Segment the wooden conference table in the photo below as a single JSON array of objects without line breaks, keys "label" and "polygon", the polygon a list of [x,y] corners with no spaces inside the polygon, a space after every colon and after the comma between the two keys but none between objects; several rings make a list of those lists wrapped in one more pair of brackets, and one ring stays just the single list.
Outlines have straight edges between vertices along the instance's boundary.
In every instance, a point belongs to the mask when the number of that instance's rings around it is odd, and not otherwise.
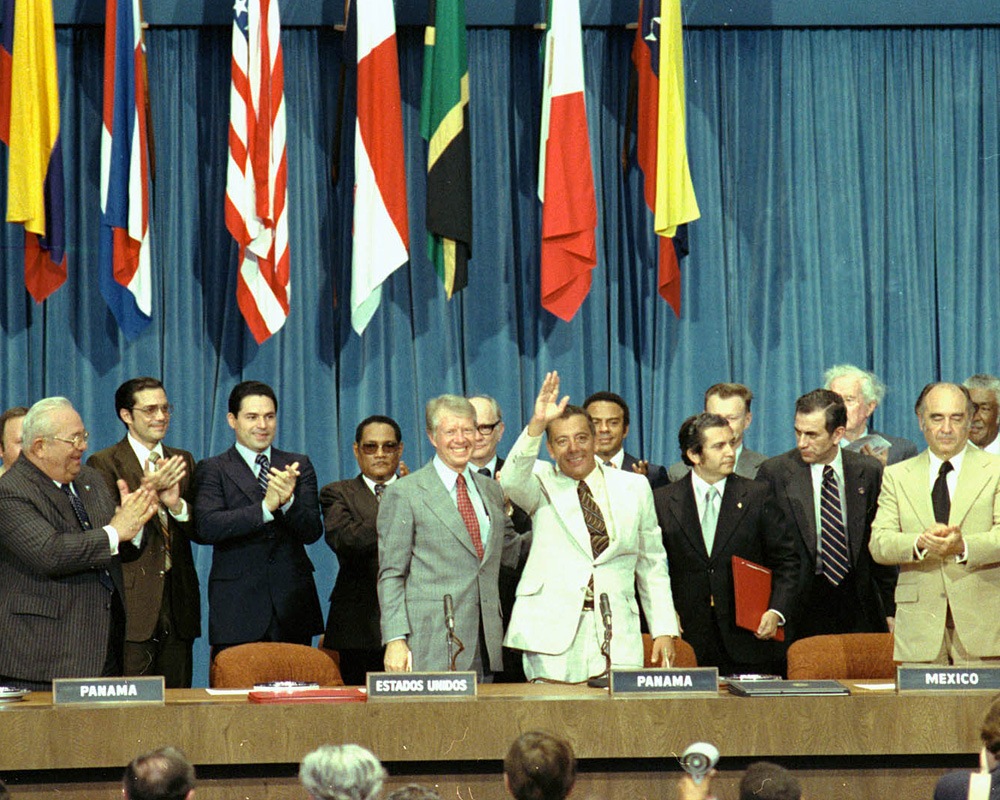
[{"label": "wooden conference table", "polygon": [[204,689],[169,690],[165,705],[54,707],[48,693],[34,693],[22,702],[0,705],[0,775],[10,786],[13,798],[119,798],[121,769],[134,755],[168,744],[179,745],[198,768],[198,800],[226,798],[305,798],[296,778],[298,760],[320,744],[354,742],[371,749],[389,768],[388,790],[412,781],[435,787],[445,800],[503,800],[502,761],[510,742],[524,730],[543,729],[567,737],[575,747],[581,773],[573,800],[631,800],[674,797],[679,755],[694,740],[715,743],[724,759],[714,785],[720,800],[735,798],[739,774],[750,760],[775,759],[795,770],[811,799],[930,797],[934,781],[949,768],[975,765],[980,719],[992,696],[984,692],[898,695],[892,691],[868,691],[848,683],[854,693],[848,697],[740,698],[723,693],[710,697],[613,699],[600,689],[538,685],[484,685],[477,699],[323,704],[251,704],[242,696],[211,696]]}]

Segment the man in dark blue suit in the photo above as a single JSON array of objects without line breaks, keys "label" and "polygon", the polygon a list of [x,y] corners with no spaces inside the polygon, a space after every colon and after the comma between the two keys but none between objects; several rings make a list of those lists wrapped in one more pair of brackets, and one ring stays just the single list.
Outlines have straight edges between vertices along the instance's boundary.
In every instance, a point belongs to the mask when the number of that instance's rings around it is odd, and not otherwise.
[{"label": "man in dark blue suit", "polygon": [[307,456],[279,450],[271,446],[276,432],[277,399],[271,387],[256,380],[239,383],[230,394],[227,421],[235,432],[236,444],[224,453],[200,462],[195,473],[195,512],[200,540],[215,547],[209,582],[209,636],[215,652],[224,647],[248,642],[272,641],[310,644],[313,636],[324,629],[312,566],[303,546],[319,539],[323,532],[315,472]]}]

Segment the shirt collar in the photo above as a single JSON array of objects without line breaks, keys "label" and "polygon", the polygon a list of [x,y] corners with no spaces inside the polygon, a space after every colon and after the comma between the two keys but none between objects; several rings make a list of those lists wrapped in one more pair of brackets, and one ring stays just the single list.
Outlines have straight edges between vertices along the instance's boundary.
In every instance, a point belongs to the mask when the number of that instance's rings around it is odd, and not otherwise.
[{"label": "shirt collar", "polygon": [[145,444],[134,438],[130,432],[127,435],[128,441],[140,464],[144,468],[151,452],[155,452],[162,458],[164,455],[162,442],[158,442],[152,449],[147,448]]},{"label": "shirt collar", "polygon": [[843,460],[842,449],[838,449],[834,459],[829,465],[820,463],[814,463],[810,465],[812,473],[817,474],[821,477],[825,466],[831,466],[839,483],[843,483]]},{"label": "shirt collar", "polygon": [[598,456],[595,458],[602,463],[606,461],[611,463],[616,469],[622,469],[625,453],[623,446],[619,451],[609,458],[605,458]]},{"label": "shirt collar", "polygon": [[[376,484],[378,483],[362,473],[361,476],[363,480],[370,490],[374,493]],[[393,483],[398,477],[394,474],[386,480],[380,482],[384,485],[387,486]]]},{"label": "shirt collar", "polygon": [[[957,477],[960,470],[964,456],[968,448],[968,441],[960,452],[948,459],[951,464]],[[937,475],[943,462],[943,460],[937,456],[928,448],[928,454],[930,461],[930,472],[933,477]]]},{"label": "shirt collar", "polygon": [[[443,462],[437,454],[432,458],[432,462],[438,475],[449,493],[453,490],[457,481],[458,473]],[[468,462],[461,474],[462,474],[465,480],[467,486],[473,482],[472,475],[471,462]]]},{"label": "shirt collar", "polygon": [[259,455],[264,455],[270,464],[271,458],[271,447],[269,446],[263,451],[259,453],[248,448],[236,441],[235,446],[237,451],[253,472],[256,474],[256,460]]},{"label": "shirt collar", "polygon": [[481,466],[476,466],[470,462],[471,469],[477,472],[484,468],[488,469],[490,473],[490,477],[495,477],[497,469],[496,465],[498,459],[495,453],[489,462]]},{"label": "shirt collar", "polygon": [[697,498],[704,498],[710,486],[718,490],[720,497],[724,494],[727,478],[723,478],[713,484],[709,484],[698,475],[692,467],[690,472],[692,479],[693,489]]}]

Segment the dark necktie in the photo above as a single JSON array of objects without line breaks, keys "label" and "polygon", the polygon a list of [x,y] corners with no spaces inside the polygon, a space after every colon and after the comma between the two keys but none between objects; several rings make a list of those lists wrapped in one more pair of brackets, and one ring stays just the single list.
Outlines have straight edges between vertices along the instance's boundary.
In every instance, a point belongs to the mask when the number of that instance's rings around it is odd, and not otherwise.
[{"label": "dark necktie", "polygon": [[[88,514],[81,500],[72,489],[70,484],[60,484],[61,490],[68,496],[75,515],[81,527],[84,531],[88,531],[92,529],[92,524]],[[114,583],[107,569],[98,569],[97,574],[99,582],[110,592],[115,592]]]},{"label": "dark necktie", "polygon": [[481,537],[479,522],[469,496],[464,476],[459,474],[456,481],[457,499],[458,510],[469,533],[476,552],[481,561],[484,556],[484,549]]},{"label": "dark necktie", "polygon": [[260,487],[262,495],[266,494],[269,481],[269,460],[265,454],[261,453],[256,456],[256,463],[259,468],[257,476],[257,482]]},{"label": "dark necktie", "polygon": [[486,467],[478,468],[478,473],[488,478],[492,478],[490,469]]},{"label": "dark necktie", "polygon": [[950,461],[944,461],[941,465],[939,472],[932,489],[932,502],[936,523],[948,524],[951,502],[947,482],[947,476],[954,468]]},{"label": "dark necktie", "polygon": [[[169,522],[165,508],[160,505],[155,516],[155,525],[159,530],[163,539],[165,555],[165,570],[168,571],[172,568],[171,546],[171,542],[169,526]],[[150,451],[148,455],[147,460],[151,472],[155,472],[162,457],[157,451]]]},{"label": "dark necktie", "polygon": [[72,489],[70,484],[63,483],[60,488],[68,497],[70,501],[75,515],[83,530],[92,530],[92,525],[86,510],[82,502]]},{"label": "dark necktie", "polygon": [[838,484],[835,472],[828,464],[823,470],[820,501],[821,531],[821,560],[823,573],[832,586],[837,586],[843,581],[850,569],[850,562],[848,554],[846,535],[842,515],[842,509]]},{"label": "dark necktie", "polygon": [[376,483],[374,487],[374,491],[377,501],[381,503],[381,501],[386,489],[386,485],[383,483]]},{"label": "dark necktie", "polygon": [[[609,537],[605,520],[589,486],[582,479],[577,486],[578,497],[590,538],[593,557],[595,561],[607,548],[609,543]],[[585,595],[584,607],[594,608],[594,593],[593,574],[591,574]]]}]

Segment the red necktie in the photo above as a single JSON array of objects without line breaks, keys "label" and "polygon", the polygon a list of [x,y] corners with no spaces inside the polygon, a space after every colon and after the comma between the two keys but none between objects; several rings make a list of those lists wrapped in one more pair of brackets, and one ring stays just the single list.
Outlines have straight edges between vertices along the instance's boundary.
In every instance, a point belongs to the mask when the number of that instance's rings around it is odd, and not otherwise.
[{"label": "red necktie", "polygon": [[473,545],[480,560],[484,558],[484,550],[481,537],[479,522],[469,496],[464,476],[460,474],[457,478],[456,486],[457,492],[457,503],[459,512],[470,535]]}]

